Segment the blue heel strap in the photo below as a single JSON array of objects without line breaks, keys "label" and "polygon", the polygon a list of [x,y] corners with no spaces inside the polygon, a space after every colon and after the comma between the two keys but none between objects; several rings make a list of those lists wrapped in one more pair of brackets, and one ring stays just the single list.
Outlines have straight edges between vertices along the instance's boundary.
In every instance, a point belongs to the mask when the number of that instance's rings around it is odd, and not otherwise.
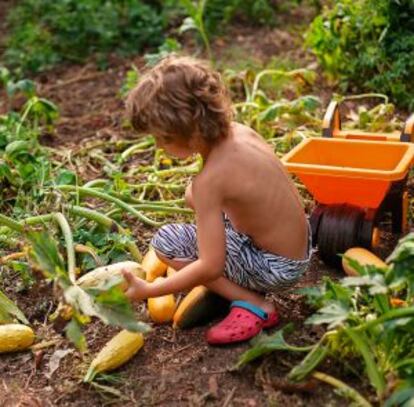
[{"label": "blue heel strap", "polygon": [[260,308],[250,303],[245,301],[237,300],[238,301],[233,301],[231,304],[231,308],[236,307],[242,308],[247,310],[258,316],[260,318],[264,320],[267,320],[268,316],[268,314]]}]

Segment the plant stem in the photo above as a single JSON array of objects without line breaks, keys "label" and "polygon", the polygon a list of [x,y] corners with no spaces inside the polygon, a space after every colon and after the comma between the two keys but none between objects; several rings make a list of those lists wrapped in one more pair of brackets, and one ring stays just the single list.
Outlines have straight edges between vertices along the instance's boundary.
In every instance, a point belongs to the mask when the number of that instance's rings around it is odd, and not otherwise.
[{"label": "plant stem", "polygon": [[[122,226],[112,219],[105,215],[96,211],[90,209],[77,206],[67,208],[69,212],[77,216],[79,216],[95,222],[111,230],[115,229],[122,234],[127,235],[127,232]],[[142,262],[142,255],[140,251],[134,242],[130,241],[125,244],[129,251],[132,257],[138,262]]]},{"label": "plant stem", "polygon": [[389,100],[388,96],[384,95],[386,94],[376,93],[363,93],[365,94],[352,95],[346,96],[341,99],[341,101],[352,100],[357,100],[367,98],[380,98],[384,99],[384,103],[387,104],[388,104]]},{"label": "plant stem", "polygon": [[[185,203],[185,199],[182,198],[173,200],[161,201],[153,201],[138,199],[134,198],[129,195],[127,195],[112,191],[107,191],[109,192],[104,192],[111,196],[119,199],[129,204],[142,205],[140,204],[145,205],[147,204],[155,206],[173,204],[171,205]],[[98,191],[102,192],[104,191],[100,190]]]},{"label": "plant stem", "polygon": [[132,155],[137,151],[141,150],[141,149],[149,147],[154,146],[155,142],[153,138],[151,137],[139,143],[133,145],[121,153],[121,157],[120,161],[123,162],[125,161]]},{"label": "plant stem", "polygon": [[92,180],[84,184],[83,187],[88,188],[102,187],[106,185],[109,181],[105,179],[94,179],[96,180]]},{"label": "plant stem", "polygon": [[99,198],[108,202],[111,202],[140,219],[142,222],[152,226],[156,226],[157,227],[162,225],[162,223],[150,219],[141,213],[131,206],[127,204],[121,200],[110,195],[96,190],[91,188],[79,187],[67,185],[63,185],[61,186],[54,187],[62,191],[71,192],[76,193],[77,191],[80,195],[84,195]]},{"label": "plant stem", "polygon": [[52,214],[47,214],[43,215],[39,215],[27,218],[26,218],[19,223],[30,225],[31,225],[48,222],[53,219],[54,215]]},{"label": "plant stem", "polygon": [[76,272],[75,255],[72,232],[68,223],[66,219],[62,213],[55,213],[53,214],[41,215],[28,218],[20,222],[17,222],[5,216],[0,214],[0,223],[19,233],[25,234],[25,230],[24,226],[25,224],[29,225],[33,224],[42,223],[54,219],[59,225],[63,235],[65,241],[67,254],[68,268],[68,272],[71,282],[75,282],[76,278]]},{"label": "plant stem", "polygon": [[0,224],[5,226],[19,233],[24,233],[24,227],[19,223],[8,217],[4,215],[0,214]]},{"label": "plant stem", "polygon": [[136,204],[138,205],[133,205],[134,208],[140,210],[141,210],[170,213],[185,214],[193,214],[194,212],[193,210],[189,208],[185,208],[166,206],[161,205],[145,204]]},{"label": "plant stem", "polygon": [[69,278],[72,283],[75,283],[76,279],[76,269],[75,252],[72,232],[65,216],[62,213],[58,212],[53,215],[53,216],[57,223],[58,223],[63,235],[65,241],[67,256],[68,268],[68,272]]},{"label": "plant stem", "polygon": [[128,184],[128,187],[132,189],[137,189],[152,188],[156,188],[165,189],[169,191],[175,191],[180,192],[184,190],[185,186],[184,185],[174,184],[165,184],[153,182],[146,182],[148,183],[134,184]]},{"label": "plant stem", "polygon": [[385,322],[390,320],[409,317],[414,317],[414,307],[404,308],[394,309],[374,320],[366,322],[353,329],[356,331],[361,331],[368,330],[377,325]]},{"label": "plant stem", "polygon": [[370,403],[357,391],[343,382],[331,376],[321,372],[316,371],[312,373],[313,377],[334,387],[341,391],[345,395],[357,403],[361,407],[372,407],[371,403]]},{"label": "plant stem", "polygon": [[375,389],[379,397],[381,397],[385,389],[385,382],[384,375],[376,363],[372,354],[372,350],[369,342],[365,339],[365,335],[360,332],[358,333],[351,329],[344,328],[344,330],[353,342],[355,349],[359,352],[362,357],[364,361],[367,374],[371,384]]}]

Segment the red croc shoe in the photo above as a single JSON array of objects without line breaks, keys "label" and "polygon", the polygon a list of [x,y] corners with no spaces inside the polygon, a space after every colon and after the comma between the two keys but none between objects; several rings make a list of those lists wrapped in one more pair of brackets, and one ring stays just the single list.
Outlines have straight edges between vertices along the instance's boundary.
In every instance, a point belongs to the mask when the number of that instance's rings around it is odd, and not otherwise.
[{"label": "red croc shoe", "polygon": [[279,319],[277,313],[275,312],[268,314],[258,307],[244,301],[234,301],[231,305],[231,310],[228,316],[222,321],[208,330],[206,336],[207,342],[212,345],[218,345],[227,344],[249,340],[261,332],[262,329],[270,328],[276,325]]}]

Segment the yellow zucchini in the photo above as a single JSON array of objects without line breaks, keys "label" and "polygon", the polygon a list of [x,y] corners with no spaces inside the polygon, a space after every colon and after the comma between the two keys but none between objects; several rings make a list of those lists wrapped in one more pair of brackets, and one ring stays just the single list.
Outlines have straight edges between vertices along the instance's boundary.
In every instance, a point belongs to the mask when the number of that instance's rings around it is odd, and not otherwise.
[{"label": "yellow zucchini", "polygon": [[344,256],[342,259],[342,265],[345,273],[349,276],[359,276],[358,272],[349,264],[348,258],[355,260],[362,266],[368,265],[372,265],[381,268],[387,268],[386,263],[369,251],[363,248],[356,247],[347,250],[344,254]]},{"label": "yellow zucchini", "polygon": [[142,347],[144,343],[144,338],[142,333],[130,332],[126,330],[122,330],[108,342],[93,360],[84,378],[84,382],[89,382],[93,380],[96,374],[114,370],[130,360]]},{"label": "yellow zucchini", "polygon": [[[147,303],[150,317],[154,322],[159,323],[165,323],[170,322],[173,318],[176,307],[176,302],[173,294],[169,294],[163,296],[152,298],[148,298]],[[158,277],[155,281],[162,280],[162,277]]]},{"label": "yellow zucchini", "polygon": [[168,266],[159,259],[156,254],[154,249],[151,247],[144,257],[142,263],[142,267],[146,273],[146,280],[150,282],[154,281],[157,277],[161,277],[165,275],[167,271]]},{"label": "yellow zucchini", "polygon": [[29,327],[22,324],[6,324],[4,325],[0,325],[0,353],[11,352],[18,351],[26,349],[34,343],[35,337],[33,330]]},{"label": "yellow zucchini", "polygon": [[[98,268],[85,274],[76,281],[83,288],[88,288],[95,287],[99,285],[103,284],[112,277],[117,276],[122,276],[122,270],[126,270],[134,273],[137,277],[141,278],[145,278],[145,273],[143,269],[140,264],[132,261],[125,261],[101,267]],[[127,287],[126,282],[122,282],[120,286],[124,291]]]},{"label": "yellow zucchini", "polygon": [[180,328],[182,329],[189,328],[222,314],[228,310],[229,302],[223,298],[213,293],[203,286],[197,286],[190,291],[179,304],[173,318],[173,328]]}]

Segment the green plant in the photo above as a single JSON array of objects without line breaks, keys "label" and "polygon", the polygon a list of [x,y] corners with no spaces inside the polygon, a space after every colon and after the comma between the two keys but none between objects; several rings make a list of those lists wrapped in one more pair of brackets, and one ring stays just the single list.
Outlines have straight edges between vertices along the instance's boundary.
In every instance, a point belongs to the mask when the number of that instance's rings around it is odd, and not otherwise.
[{"label": "green plant", "polygon": [[[359,393],[333,378],[315,371],[327,357],[333,358],[346,369],[347,373],[366,378],[376,393],[377,399],[381,402],[390,395],[387,405],[393,405],[392,400],[402,400],[408,395],[413,395],[410,391],[414,370],[414,273],[414,233],[401,241],[388,260],[390,265],[385,270],[369,265],[362,267],[352,258],[347,259],[360,276],[345,278],[337,283],[327,277],[321,287],[300,290],[308,295],[310,304],[318,310],[305,323],[316,325],[327,325],[327,330],[320,340],[312,346],[310,351],[300,364],[293,368],[289,374],[290,380],[302,380],[310,375],[322,380],[342,390],[361,405],[371,405]],[[286,344],[281,338],[282,331],[256,342],[253,348],[240,357],[239,366],[273,349],[303,351]],[[348,363],[350,359],[354,366],[357,362],[362,369],[353,369]],[[387,386],[387,380],[392,377],[395,383],[393,387]],[[400,307],[396,308],[394,298],[399,298]]]},{"label": "green plant", "polygon": [[414,62],[412,56],[414,45],[414,3],[410,0],[334,0],[328,4],[321,15],[315,18],[307,34],[306,42],[312,49],[324,69],[331,78],[339,79],[343,89],[348,89],[355,85],[362,89],[372,90],[388,94],[397,102],[404,107],[414,108],[414,84],[412,80],[414,73]]},{"label": "green plant", "polygon": [[261,26],[266,25],[270,26],[274,25],[277,17],[276,11],[278,6],[274,1],[266,0],[232,0],[228,1],[218,0],[208,0],[206,8],[206,25],[209,32],[214,32],[218,29],[220,25],[226,25],[237,19],[246,22],[251,25],[256,25]]},{"label": "green plant", "polygon": [[222,29],[237,18],[245,20],[248,24],[270,25],[274,24],[276,17],[275,8],[269,0],[261,0],[257,1],[251,0],[232,0],[228,1],[218,0],[177,0],[170,2],[170,9],[172,5],[179,5],[184,9],[187,16],[184,20],[180,28],[180,33],[190,30],[197,30],[202,40],[207,52],[209,59],[212,59],[210,41],[209,37],[224,30]]},{"label": "green plant", "polygon": [[77,62],[82,60],[92,53],[107,53],[113,51],[124,53],[137,52],[149,46],[158,45],[162,40],[163,21],[161,16],[154,8],[142,1],[134,0],[109,1],[99,0],[84,0],[80,2],[73,0],[51,2],[47,0],[23,0],[11,12],[8,18],[10,29],[10,34],[7,41],[7,48],[4,56],[7,63],[15,68],[19,67],[26,71],[40,71],[62,61],[72,61]]},{"label": "green plant", "polygon": [[197,30],[201,38],[206,49],[207,54],[209,59],[212,60],[212,55],[210,43],[207,31],[206,31],[204,22],[206,5],[209,0],[197,0],[195,3],[191,0],[179,0],[181,4],[185,9],[188,15],[184,20],[180,28],[180,33],[182,33],[193,29]]},{"label": "green plant", "polygon": [[[319,131],[320,120],[317,116],[319,112],[320,102],[316,96],[310,95],[301,96],[301,91],[313,83],[315,79],[315,72],[305,69],[298,69],[287,71],[276,69],[267,69],[257,72],[247,70],[240,72],[229,70],[224,71],[224,78],[230,89],[237,91],[235,98],[241,98],[234,105],[237,120],[253,128],[273,145],[276,152],[281,155],[289,150],[301,140],[307,137],[317,135]],[[297,95],[296,99],[290,100],[283,97],[283,92],[288,89]],[[271,87],[276,83],[276,91]]]},{"label": "green plant", "polygon": [[179,52],[182,48],[180,43],[176,39],[172,38],[167,38],[162,45],[159,46],[157,52],[144,55],[144,58],[148,66],[154,66],[161,60],[167,57],[168,55]]}]

